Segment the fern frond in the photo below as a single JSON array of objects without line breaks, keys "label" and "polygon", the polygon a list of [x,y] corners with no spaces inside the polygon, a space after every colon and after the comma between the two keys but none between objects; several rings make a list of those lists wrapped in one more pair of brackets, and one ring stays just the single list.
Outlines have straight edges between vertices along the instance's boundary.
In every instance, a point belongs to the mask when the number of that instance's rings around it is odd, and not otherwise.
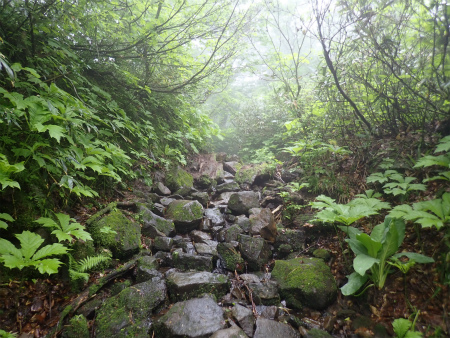
[{"label": "fern frond", "polygon": [[72,269],[69,269],[69,276],[71,281],[74,282],[78,280],[82,280],[85,284],[89,279],[89,275],[88,273],[76,271]]},{"label": "fern frond", "polygon": [[76,270],[80,272],[85,272],[90,270],[102,263],[110,260],[110,257],[102,255],[98,255],[100,256],[95,256],[87,257],[78,261],[77,263]]}]

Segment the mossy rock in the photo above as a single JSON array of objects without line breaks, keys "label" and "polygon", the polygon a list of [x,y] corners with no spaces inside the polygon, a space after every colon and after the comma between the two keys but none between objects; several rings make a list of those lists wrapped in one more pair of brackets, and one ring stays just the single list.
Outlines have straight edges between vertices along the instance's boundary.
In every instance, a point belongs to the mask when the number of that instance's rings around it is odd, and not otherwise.
[{"label": "mossy rock", "polygon": [[166,212],[166,217],[172,219],[175,225],[177,232],[182,233],[187,233],[191,231],[196,229],[200,223],[203,217],[203,208],[201,204],[197,201],[189,200],[174,200],[168,205]]},{"label": "mossy rock", "polygon": [[[165,302],[167,293],[165,284],[163,280],[159,279],[152,281],[144,282],[125,289],[117,295],[106,300],[104,304],[98,311],[95,322],[96,328],[96,337],[100,338],[105,337],[148,337],[148,331],[151,323],[150,319],[152,312]],[[130,314],[132,314],[132,320],[130,320]]]},{"label": "mossy rock", "polygon": [[321,248],[319,248],[313,251],[313,256],[317,258],[323,259],[326,263],[327,262],[331,259],[331,254],[328,250]]},{"label": "mossy rock", "polygon": [[[140,238],[141,234],[141,230],[139,224],[131,221],[119,210],[115,210],[98,221],[92,223],[89,230],[96,245],[110,249],[113,253],[114,258],[122,259],[127,258],[138,252],[141,244]],[[102,233],[100,230],[105,227],[108,227],[117,233]]]},{"label": "mossy rock", "polygon": [[82,315],[76,315],[70,319],[69,324],[68,326],[65,326],[63,332],[61,336],[63,338],[70,338],[74,337],[81,338],[89,338],[90,336],[88,324],[87,319]]},{"label": "mossy rock", "polygon": [[171,167],[171,170],[166,174],[165,183],[170,190],[176,194],[184,195],[190,192],[193,185],[193,177],[179,166]]},{"label": "mossy rock", "polygon": [[334,302],[337,296],[337,289],[336,282],[329,267],[324,263],[322,259],[314,258],[298,258],[289,260],[277,260],[272,271],[272,277],[279,283],[281,296],[285,298],[287,305],[299,309],[304,305],[317,310],[322,310]]},{"label": "mossy rock", "polygon": [[244,272],[245,262],[241,255],[231,244],[227,243],[218,243],[217,250],[219,255],[222,261],[224,268],[232,272],[236,270],[239,273]]},{"label": "mossy rock", "polygon": [[235,181],[240,184],[250,184],[250,185],[262,183],[270,179],[271,175],[272,175],[273,167],[272,167],[266,163],[255,165],[245,165],[237,169],[235,176]]}]

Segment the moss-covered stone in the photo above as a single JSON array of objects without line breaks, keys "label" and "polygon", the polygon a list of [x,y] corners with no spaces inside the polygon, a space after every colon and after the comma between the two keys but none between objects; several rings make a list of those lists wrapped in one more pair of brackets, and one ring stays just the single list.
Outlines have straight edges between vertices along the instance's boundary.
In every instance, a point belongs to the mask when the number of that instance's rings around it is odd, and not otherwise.
[{"label": "moss-covered stone", "polygon": [[[95,243],[100,246],[110,249],[112,252],[114,257],[121,259],[129,257],[138,252],[141,243],[140,240],[141,233],[139,224],[131,221],[119,210],[115,210],[98,221],[91,223],[89,230]],[[117,233],[102,233],[101,228],[108,227]]]},{"label": "moss-covered stone", "polygon": [[63,338],[70,338],[74,337],[81,338],[89,338],[90,336],[87,319],[82,315],[76,315],[70,319],[69,324],[68,326],[65,326],[63,332],[61,336]]},{"label": "moss-covered stone", "polygon": [[148,337],[148,332],[150,324],[150,317],[153,310],[161,305],[166,300],[166,287],[163,280],[155,280],[137,284],[123,290],[117,295],[106,300],[103,306],[99,309],[95,324],[96,326],[96,337],[100,338],[105,337]]},{"label": "moss-covered stone", "polygon": [[235,179],[237,183],[242,184],[251,184],[249,185],[261,183],[268,180],[271,176],[273,169],[274,168],[266,163],[256,165],[245,165],[238,168],[235,175]]},{"label": "moss-covered stone", "polygon": [[330,260],[331,256],[330,252],[328,250],[321,248],[317,248],[319,249],[314,250],[313,255],[314,257],[322,259],[326,262],[327,262]]},{"label": "moss-covered stone", "polygon": [[191,231],[196,229],[200,223],[203,217],[203,208],[201,204],[197,201],[187,200],[174,200],[168,205],[166,212],[166,217],[172,219],[175,225],[176,229],[179,233],[187,233]]},{"label": "moss-covered stone", "polygon": [[218,243],[217,250],[223,264],[224,268],[232,272],[236,270],[237,272],[242,273],[244,270],[245,262],[241,255],[231,244],[227,243]]},{"label": "moss-covered stone", "polygon": [[272,271],[272,277],[279,283],[281,296],[285,298],[287,305],[296,308],[301,309],[303,305],[316,309],[321,310],[325,308],[335,300],[337,295],[337,286],[329,267],[321,259],[313,258],[298,258],[289,260],[279,260],[275,261],[275,265]]},{"label": "moss-covered stone", "polygon": [[239,235],[239,250],[243,257],[247,261],[249,269],[254,271],[258,271],[268,262],[272,255],[270,247],[264,239],[260,237],[252,237],[244,235]]},{"label": "moss-covered stone", "polygon": [[171,169],[166,175],[165,181],[166,185],[172,192],[176,192],[177,194],[184,195],[190,191],[193,186],[193,177],[187,172],[180,167],[176,166],[171,168]]}]

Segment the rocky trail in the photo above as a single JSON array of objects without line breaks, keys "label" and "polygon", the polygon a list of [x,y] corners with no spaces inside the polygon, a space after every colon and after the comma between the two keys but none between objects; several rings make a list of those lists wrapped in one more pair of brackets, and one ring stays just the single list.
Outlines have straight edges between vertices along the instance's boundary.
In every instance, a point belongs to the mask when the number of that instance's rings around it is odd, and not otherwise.
[{"label": "rocky trail", "polygon": [[[278,194],[290,180],[295,179],[295,172],[275,181],[264,166],[241,167],[238,162],[224,156],[203,155],[197,157],[187,171],[179,167],[155,176],[156,184],[152,190],[143,185],[122,194],[124,200],[112,203],[86,220],[86,228],[92,235],[95,246],[108,249],[121,264],[115,269],[100,277],[68,304],[59,308],[60,314],[47,336],[56,337],[252,337],[259,338],[284,337],[343,337],[357,334],[364,336],[389,337],[387,327],[371,322],[369,308],[362,309],[348,299],[343,299],[337,288],[346,275],[332,251],[320,248],[319,241],[329,241],[329,248],[338,247],[335,231],[313,226],[307,222],[308,214],[288,228],[282,225],[280,219],[281,199]],[[88,255],[92,249],[81,242],[77,256]],[[301,204],[303,196],[296,196]]]}]

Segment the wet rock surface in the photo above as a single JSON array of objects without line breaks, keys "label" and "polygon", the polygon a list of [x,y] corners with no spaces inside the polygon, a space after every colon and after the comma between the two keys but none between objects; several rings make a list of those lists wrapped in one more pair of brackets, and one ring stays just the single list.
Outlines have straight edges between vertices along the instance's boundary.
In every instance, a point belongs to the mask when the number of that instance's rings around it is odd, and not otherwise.
[{"label": "wet rock surface", "polygon": [[[98,231],[94,240],[112,250],[115,257],[126,260],[139,252],[129,273],[108,284],[91,301],[80,308],[76,315],[83,316],[69,323],[62,333],[69,336],[75,326],[84,336],[88,327],[85,321],[89,320],[89,335],[95,337],[218,337],[301,337],[314,327],[300,320],[301,313],[290,314],[288,309],[309,309],[324,310],[335,300],[337,287],[329,268],[323,259],[304,257],[287,260],[282,258],[304,251],[307,237],[302,228],[286,229],[273,213],[278,204],[275,199],[260,205],[263,200],[261,191],[270,176],[265,166],[242,167],[237,161],[219,162],[212,156],[203,155],[203,159],[214,161],[203,164],[199,159],[188,171],[175,166],[165,175],[165,183],[156,184],[155,193],[148,193],[147,203],[137,203],[135,218],[116,209],[91,223],[91,227],[110,227],[118,230],[118,235],[104,236]],[[233,180],[233,174],[240,172],[241,181]],[[239,184],[246,187],[255,190],[239,191]],[[158,204],[158,215],[153,211]],[[129,219],[139,219],[140,224]]]}]

